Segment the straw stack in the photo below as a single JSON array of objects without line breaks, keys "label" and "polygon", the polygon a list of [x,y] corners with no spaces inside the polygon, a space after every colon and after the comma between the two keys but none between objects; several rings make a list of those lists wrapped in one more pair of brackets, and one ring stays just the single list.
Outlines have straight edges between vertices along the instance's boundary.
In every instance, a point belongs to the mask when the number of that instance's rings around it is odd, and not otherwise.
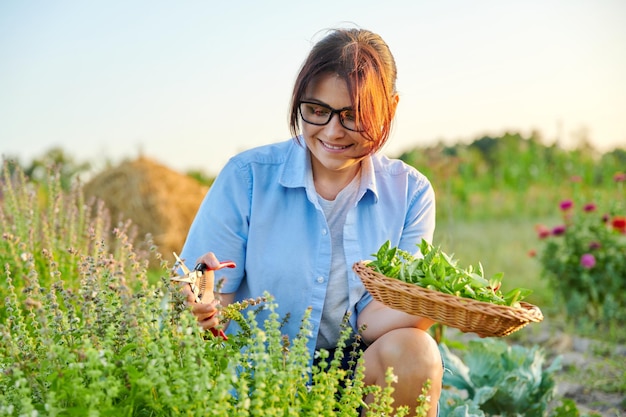
[{"label": "straw stack", "polygon": [[104,201],[114,223],[130,219],[137,229],[138,239],[142,241],[146,234],[150,233],[158,247],[159,252],[166,257],[173,252],[180,252],[190,225],[208,188],[189,176],[181,174],[145,157],[141,157],[133,161],[125,162],[116,167],[104,171],[85,184],[84,191],[86,198],[95,197]]}]

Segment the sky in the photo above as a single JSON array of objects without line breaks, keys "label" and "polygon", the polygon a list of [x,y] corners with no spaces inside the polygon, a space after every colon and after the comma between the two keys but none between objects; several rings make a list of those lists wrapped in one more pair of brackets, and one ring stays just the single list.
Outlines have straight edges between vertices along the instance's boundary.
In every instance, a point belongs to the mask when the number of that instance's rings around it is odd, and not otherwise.
[{"label": "sky", "polygon": [[314,42],[329,28],[355,26],[375,31],[385,39],[397,61],[400,101],[392,135],[383,152],[393,157],[413,147],[468,142],[485,135],[540,132],[545,142],[573,146],[586,137],[600,152],[626,146],[626,0],[537,0],[517,1],[405,0],[317,1],[275,0],[233,1],[5,0],[0,3],[0,154],[26,163],[57,146],[79,162],[88,161],[96,167],[144,155],[178,171],[199,170],[216,175],[231,156],[243,150],[289,138],[288,113],[290,95],[297,72]]}]

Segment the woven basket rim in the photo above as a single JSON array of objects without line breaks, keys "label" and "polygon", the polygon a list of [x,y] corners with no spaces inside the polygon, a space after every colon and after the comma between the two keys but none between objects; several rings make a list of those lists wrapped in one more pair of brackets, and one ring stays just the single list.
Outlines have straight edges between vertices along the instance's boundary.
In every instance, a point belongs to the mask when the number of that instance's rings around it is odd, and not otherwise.
[{"label": "woven basket rim", "polygon": [[[377,297],[379,292],[387,294],[394,292],[394,298],[400,299],[405,297],[427,303],[438,308],[444,308],[448,311],[461,311],[466,314],[499,319],[493,321],[499,323],[505,321],[510,328],[505,329],[493,328],[486,333],[481,325],[481,333],[488,335],[505,335],[522,327],[531,322],[539,322],[543,320],[543,314],[537,306],[524,301],[520,301],[520,307],[501,305],[457,296],[421,287],[415,284],[407,283],[395,278],[388,277],[367,266],[367,261],[354,262],[353,270],[360,278],[373,297],[379,301],[391,307],[419,316],[428,317],[428,313],[424,311],[407,311],[407,307],[394,302],[390,303]],[[453,327],[465,328],[454,320],[444,323]],[[472,331],[470,328],[463,331]]]}]

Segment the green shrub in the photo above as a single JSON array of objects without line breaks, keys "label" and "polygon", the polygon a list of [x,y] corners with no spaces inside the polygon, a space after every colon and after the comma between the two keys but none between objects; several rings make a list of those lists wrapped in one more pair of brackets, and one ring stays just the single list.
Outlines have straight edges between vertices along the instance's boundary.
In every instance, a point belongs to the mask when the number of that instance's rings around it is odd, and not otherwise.
[{"label": "green shrub", "polygon": [[626,211],[623,184],[625,175],[619,172],[615,177],[616,195],[606,201],[595,201],[588,196],[578,195],[571,199],[563,200],[560,204],[562,223],[550,228],[541,224],[537,227],[538,237],[544,241],[543,249],[538,258],[541,264],[543,275],[565,306],[568,318],[576,322],[587,321],[595,324],[620,323],[626,322],[626,246]]},{"label": "green shrub", "polygon": [[[361,407],[369,407],[370,415],[390,415],[393,373],[387,372],[387,386],[364,386],[361,366],[352,373],[340,368],[342,348],[331,358],[323,350],[318,365],[312,366],[306,345],[310,331],[306,317],[300,335],[290,341],[280,333],[281,320],[275,312],[276,306],[268,294],[262,307],[270,310],[270,317],[261,326],[256,323],[254,308],[244,314],[240,310],[259,302],[255,300],[224,307],[224,315],[243,324],[244,331],[224,341],[202,331],[186,308],[181,293],[170,288],[168,263],[162,262],[161,279],[157,285],[148,285],[147,254],[135,251],[124,228],[117,228],[110,238],[106,224],[107,214],[86,204],[78,187],[65,194],[59,186],[58,176],[51,175],[47,184],[39,186],[28,181],[22,173],[9,171],[5,166],[0,217],[3,226],[1,294],[4,302],[0,310],[0,416],[54,416],[69,415],[92,416],[175,416],[180,415],[253,416],[358,416]],[[366,406],[362,398],[370,394],[374,401]],[[350,330],[345,325],[342,341],[347,339]],[[406,415],[407,409],[399,409],[397,415]],[[423,415],[426,403],[417,410]],[[363,360],[355,353],[353,361]]]},{"label": "green shrub", "polygon": [[[0,243],[0,265],[9,267],[11,274],[16,278],[13,284],[20,296],[29,291],[36,280],[42,287],[48,287],[62,275],[64,284],[69,288],[77,288],[81,285],[79,269],[83,258],[97,258],[102,251],[108,251],[117,258],[118,273],[133,285],[143,285],[142,277],[145,273],[145,266],[138,257],[138,252],[129,242],[133,239],[131,223],[117,225],[112,231],[109,216],[103,205],[85,202],[79,183],[75,182],[70,191],[65,193],[61,185],[61,177],[53,168],[49,168],[47,181],[37,183],[29,180],[21,170],[4,161],[0,195],[0,225],[2,232]],[[7,296],[7,284],[2,280],[0,284],[0,300]],[[0,308],[0,319],[4,318],[4,309]],[[140,259],[146,255],[140,253]],[[120,236],[116,240],[114,234]]]}]

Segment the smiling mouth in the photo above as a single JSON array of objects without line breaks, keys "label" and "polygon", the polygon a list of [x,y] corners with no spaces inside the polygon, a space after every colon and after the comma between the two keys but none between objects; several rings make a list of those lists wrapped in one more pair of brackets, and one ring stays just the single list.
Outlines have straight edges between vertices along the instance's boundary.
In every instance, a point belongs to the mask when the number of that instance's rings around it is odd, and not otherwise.
[{"label": "smiling mouth", "polygon": [[348,148],[352,146],[351,144],[343,146],[340,146],[332,145],[320,140],[320,142],[322,145],[324,147],[330,150],[343,150]]}]

